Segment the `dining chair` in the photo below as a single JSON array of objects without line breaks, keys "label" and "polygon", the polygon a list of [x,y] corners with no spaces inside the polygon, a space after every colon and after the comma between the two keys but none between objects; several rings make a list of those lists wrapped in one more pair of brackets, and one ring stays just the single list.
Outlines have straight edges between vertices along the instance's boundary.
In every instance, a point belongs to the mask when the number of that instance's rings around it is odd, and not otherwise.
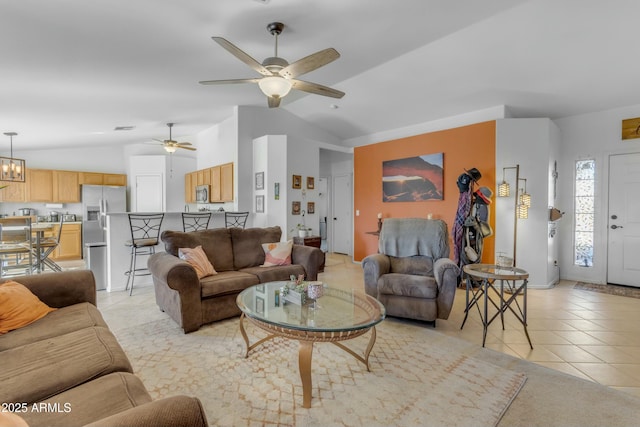
[{"label": "dining chair", "polygon": [[59,228],[54,236],[46,237],[41,237],[34,248],[34,252],[38,269],[41,270],[43,266],[49,268],[54,271],[62,271],[62,268],[54,261],[49,257],[59,245],[64,222],[64,216],[60,215]]},{"label": "dining chair", "polygon": [[189,213],[183,212],[182,215],[183,227],[183,231],[187,232],[200,230],[207,229],[210,221],[211,216],[211,212],[199,212]]},{"label": "dining chair", "polygon": [[31,274],[34,264],[31,236],[31,218],[0,218],[0,277],[10,275],[21,274]]},{"label": "dining chair", "polygon": [[140,255],[151,255],[155,253],[155,247],[159,242],[159,236],[164,215],[163,213],[155,214],[137,214],[131,213],[128,214],[130,226],[131,239],[126,241],[125,245],[129,247],[131,255],[129,270],[126,271],[127,279],[125,290],[129,289],[129,285],[131,285],[129,294],[131,295],[133,290],[134,282],[136,276],[142,276],[151,274],[146,266],[142,268],[137,268],[137,257]]},{"label": "dining chair", "polygon": [[225,224],[226,228],[231,228],[236,227],[241,228],[245,228],[245,226],[249,212],[225,212]]}]

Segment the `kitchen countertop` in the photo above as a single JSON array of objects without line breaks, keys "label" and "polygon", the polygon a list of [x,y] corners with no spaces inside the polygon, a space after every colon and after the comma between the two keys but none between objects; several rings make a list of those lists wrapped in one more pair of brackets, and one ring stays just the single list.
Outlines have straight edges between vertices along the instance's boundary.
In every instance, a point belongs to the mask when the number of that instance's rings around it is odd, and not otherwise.
[{"label": "kitchen countertop", "polygon": [[[39,221],[41,222],[33,222],[33,224],[40,224],[55,225],[59,224],[59,221],[53,222]],[[66,221],[62,224],[82,224],[82,221]]]},{"label": "kitchen countertop", "polygon": [[114,215],[137,214],[154,214],[158,213],[171,214],[194,213],[204,213],[209,212],[212,214],[223,214],[226,212],[232,212],[230,211],[224,211],[212,210],[210,211],[191,211],[187,212],[183,211],[156,212],[107,212],[107,215]]}]

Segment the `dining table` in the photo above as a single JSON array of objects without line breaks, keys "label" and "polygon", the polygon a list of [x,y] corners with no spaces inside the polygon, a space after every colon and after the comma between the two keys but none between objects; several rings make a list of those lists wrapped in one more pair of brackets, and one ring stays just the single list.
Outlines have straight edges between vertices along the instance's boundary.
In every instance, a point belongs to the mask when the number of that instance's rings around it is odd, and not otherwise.
[{"label": "dining table", "polygon": [[[31,233],[35,236],[35,261],[33,262],[32,269],[35,269],[38,273],[42,272],[42,262],[41,258],[42,250],[41,243],[43,238],[46,231],[51,231],[54,227],[52,223],[33,223],[30,225],[31,229]],[[24,230],[26,231],[29,226],[28,225],[3,225],[2,228],[3,231],[20,231]]]}]

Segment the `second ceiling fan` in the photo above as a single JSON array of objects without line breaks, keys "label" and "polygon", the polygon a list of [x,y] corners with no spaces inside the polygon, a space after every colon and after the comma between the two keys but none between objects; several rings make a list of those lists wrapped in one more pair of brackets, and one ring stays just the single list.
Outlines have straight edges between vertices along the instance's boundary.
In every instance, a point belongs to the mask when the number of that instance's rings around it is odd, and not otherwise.
[{"label": "second ceiling fan", "polygon": [[275,53],[273,57],[268,57],[261,63],[250,56],[233,44],[222,37],[212,37],[212,39],[240,60],[263,76],[259,78],[216,80],[200,81],[199,83],[205,85],[231,84],[242,83],[257,83],[262,91],[268,97],[268,104],[270,108],[278,107],[282,98],[288,94],[290,90],[294,89],[310,93],[336,98],[342,98],[346,93],[329,87],[318,84],[296,79],[296,77],[312,71],[338,59],[340,55],[335,49],[329,48],[319,51],[290,64],[285,59],[278,56],[278,37],[284,29],[284,24],[277,22],[268,24],[267,29],[275,38]]},{"label": "second ceiling fan", "polygon": [[192,147],[190,142],[178,142],[172,139],[172,128],[175,123],[166,123],[169,128],[169,139],[161,140],[153,138],[153,139],[161,144],[166,151],[171,154],[175,152],[179,148],[188,150],[192,151],[196,151],[196,148]]}]

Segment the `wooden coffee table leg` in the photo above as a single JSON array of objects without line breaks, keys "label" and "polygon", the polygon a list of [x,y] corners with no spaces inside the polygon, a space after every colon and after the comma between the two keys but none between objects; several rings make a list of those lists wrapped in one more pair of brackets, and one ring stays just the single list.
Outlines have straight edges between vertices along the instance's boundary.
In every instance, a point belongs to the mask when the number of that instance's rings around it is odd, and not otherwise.
[{"label": "wooden coffee table leg", "polygon": [[313,341],[300,341],[299,352],[299,370],[302,383],[303,393],[303,408],[311,408],[312,389],[311,366],[312,361]]}]

